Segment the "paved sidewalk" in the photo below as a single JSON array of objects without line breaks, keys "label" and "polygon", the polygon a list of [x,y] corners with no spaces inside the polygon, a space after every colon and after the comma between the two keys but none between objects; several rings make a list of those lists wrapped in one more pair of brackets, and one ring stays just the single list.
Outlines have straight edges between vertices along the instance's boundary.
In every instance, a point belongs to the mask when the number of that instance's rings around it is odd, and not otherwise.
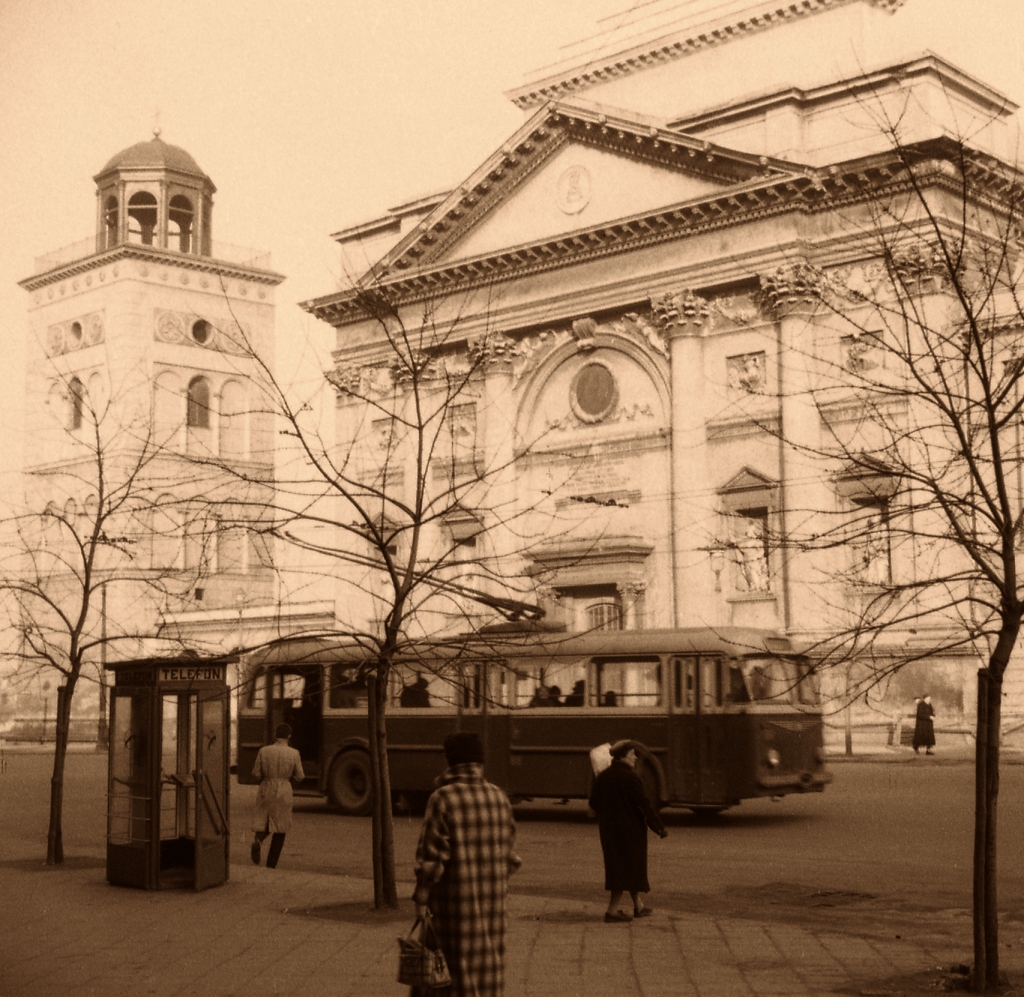
[{"label": "paved sidewalk", "polygon": [[[233,863],[230,882],[200,894],[187,890],[148,892],[107,885],[103,860],[98,854],[71,860],[68,869],[48,869],[30,860],[0,861],[0,996],[7,997],[216,997],[223,995],[368,997],[406,993],[395,981],[398,934],[408,931],[413,916],[407,900],[400,915],[371,911],[372,885],[366,880]],[[513,894],[510,905],[507,997],[617,997],[795,995],[815,997],[832,993],[922,993],[882,982],[970,958],[970,923],[962,922],[962,943],[951,943],[951,925],[936,923],[913,937],[859,937],[830,929],[810,930],[787,923],[701,916],[660,909],[648,920],[626,925],[604,925],[595,906],[574,901]],[[1024,966],[1004,965],[1013,977]],[[404,897],[412,891],[409,882],[399,889]]]}]

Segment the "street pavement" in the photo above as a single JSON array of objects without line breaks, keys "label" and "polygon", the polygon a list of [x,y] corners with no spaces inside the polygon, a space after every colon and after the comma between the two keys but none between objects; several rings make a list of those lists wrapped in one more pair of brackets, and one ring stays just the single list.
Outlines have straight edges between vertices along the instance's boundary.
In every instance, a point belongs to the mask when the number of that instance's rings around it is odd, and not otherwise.
[{"label": "street pavement", "polygon": [[[187,889],[150,892],[107,885],[101,849],[78,849],[63,868],[46,868],[21,845],[17,858],[0,852],[0,997],[227,997],[394,995],[407,992],[396,983],[397,937],[412,925],[411,881],[400,883],[401,908],[397,913],[372,910],[372,883],[362,878],[288,870],[286,852],[277,870],[250,864],[246,832],[233,832],[230,880],[201,894]],[[775,919],[767,908],[763,918],[712,917],[661,908],[651,918],[627,924],[604,924],[601,904],[517,893],[513,882],[508,921],[507,997],[610,997],[675,995],[701,997],[935,993],[949,977],[950,966],[971,961],[971,925],[968,911],[946,911],[894,933],[888,925],[846,932],[808,918],[801,924]],[[1003,929],[1002,967],[1013,981],[1024,977],[1024,925],[1006,924]],[[877,751],[835,761],[847,763],[915,758],[912,752]],[[967,752],[948,752],[943,762],[968,764]]]},{"label": "street pavement", "polygon": [[[346,995],[365,997],[405,993],[396,982],[397,936],[410,928],[413,910],[406,899],[398,913],[372,911],[372,884],[366,880],[233,863],[229,882],[201,893],[185,890],[150,892],[107,885],[102,858],[72,861],[66,869],[47,869],[35,861],[0,862],[0,915],[2,922],[0,993],[5,997],[180,997]],[[765,920],[718,918],[657,910],[651,918],[629,924],[604,924],[601,907],[574,901],[519,895],[513,890],[509,908],[507,965],[509,997],[663,995],[711,997],[928,992],[900,985],[897,980],[970,959],[970,924],[964,921],[959,942],[941,922],[913,937],[865,937]],[[1003,967],[1019,977],[1022,959]],[[403,898],[411,894],[412,882],[399,886]],[[925,984],[935,993],[934,971]]]}]

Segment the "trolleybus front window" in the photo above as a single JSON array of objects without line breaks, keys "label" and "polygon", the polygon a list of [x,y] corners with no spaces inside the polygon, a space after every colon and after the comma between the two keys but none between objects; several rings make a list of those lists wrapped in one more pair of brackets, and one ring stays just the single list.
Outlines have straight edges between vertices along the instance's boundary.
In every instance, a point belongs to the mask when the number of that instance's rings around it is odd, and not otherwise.
[{"label": "trolleybus front window", "polygon": [[788,658],[769,657],[771,658],[750,658],[742,660],[742,670],[751,701],[791,705],[808,703],[808,688],[813,696],[812,686],[803,687],[808,682],[795,660]]}]

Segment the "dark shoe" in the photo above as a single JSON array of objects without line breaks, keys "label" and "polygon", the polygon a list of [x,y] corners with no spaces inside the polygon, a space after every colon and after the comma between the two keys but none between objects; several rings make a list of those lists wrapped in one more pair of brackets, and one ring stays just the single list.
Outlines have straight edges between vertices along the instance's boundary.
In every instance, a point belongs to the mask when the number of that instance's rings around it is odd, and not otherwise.
[{"label": "dark shoe", "polygon": [[654,910],[648,906],[644,907],[640,909],[634,908],[634,912],[633,914],[634,918],[642,918],[651,916]]},{"label": "dark shoe", "polygon": [[631,915],[621,910],[619,910],[613,913],[606,912],[604,916],[604,921],[608,923],[625,922],[629,922],[633,919]]},{"label": "dark shoe", "polygon": [[251,859],[254,864],[259,865],[261,860],[261,846],[259,842],[255,841],[251,844],[250,853]]}]

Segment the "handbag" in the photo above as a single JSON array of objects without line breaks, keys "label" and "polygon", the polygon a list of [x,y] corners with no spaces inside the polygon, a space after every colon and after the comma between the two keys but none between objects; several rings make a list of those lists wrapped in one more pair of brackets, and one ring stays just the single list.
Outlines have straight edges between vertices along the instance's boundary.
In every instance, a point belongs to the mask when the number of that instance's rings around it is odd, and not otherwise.
[{"label": "handbag", "polygon": [[407,986],[431,989],[446,987],[451,984],[451,976],[443,954],[439,947],[429,911],[424,918],[417,917],[407,937],[398,937],[399,957],[398,982]]}]

